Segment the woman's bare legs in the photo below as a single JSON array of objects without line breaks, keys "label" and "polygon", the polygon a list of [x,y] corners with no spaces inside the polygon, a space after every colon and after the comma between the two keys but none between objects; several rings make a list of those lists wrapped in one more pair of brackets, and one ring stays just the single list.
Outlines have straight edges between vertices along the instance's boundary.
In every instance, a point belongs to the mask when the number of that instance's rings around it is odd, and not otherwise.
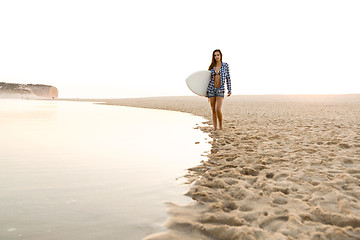
[{"label": "woman's bare legs", "polygon": [[216,97],[213,97],[209,98],[209,99],[212,111],[212,115],[213,123],[214,130],[217,130],[217,120],[216,105],[215,106],[216,102]]},{"label": "woman's bare legs", "polygon": [[221,110],[224,99],[223,97],[212,97],[210,98],[209,98],[212,111],[212,115],[214,130],[217,130],[217,121],[219,121],[219,127],[221,131],[223,129],[222,120],[222,112]]},{"label": "woman's bare legs", "polygon": [[219,126],[220,130],[223,130],[222,117],[222,112],[221,110],[224,99],[223,97],[215,97],[216,99],[216,110],[217,118],[219,122]]}]

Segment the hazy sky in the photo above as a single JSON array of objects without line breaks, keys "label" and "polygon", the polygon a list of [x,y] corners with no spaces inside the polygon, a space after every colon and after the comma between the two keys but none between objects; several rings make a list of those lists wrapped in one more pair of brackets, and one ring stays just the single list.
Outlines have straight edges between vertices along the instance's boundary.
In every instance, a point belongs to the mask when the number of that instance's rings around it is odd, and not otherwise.
[{"label": "hazy sky", "polygon": [[88,0],[34,1],[0,0],[0,81],[22,83],[36,83],[49,84],[58,87],[61,97],[102,97],[113,98],[151,96],[194,95],[186,86],[185,78],[195,71],[207,69],[211,61],[212,50],[219,48],[223,51],[223,61],[229,63],[232,82],[233,94],[282,94],[305,93],[360,93],[360,0],[340,0],[298,0],[234,1],[188,0],[94,1]]}]

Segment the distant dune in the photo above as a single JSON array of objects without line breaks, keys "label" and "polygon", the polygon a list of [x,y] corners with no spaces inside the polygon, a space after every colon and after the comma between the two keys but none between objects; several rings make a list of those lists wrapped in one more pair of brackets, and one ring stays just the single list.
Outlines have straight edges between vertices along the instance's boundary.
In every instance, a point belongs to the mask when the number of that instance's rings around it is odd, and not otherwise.
[{"label": "distant dune", "polygon": [[47,85],[37,84],[20,84],[10,83],[0,82],[0,98],[50,98],[54,98],[52,99],[58,98],[58,89],[55,87]]}]

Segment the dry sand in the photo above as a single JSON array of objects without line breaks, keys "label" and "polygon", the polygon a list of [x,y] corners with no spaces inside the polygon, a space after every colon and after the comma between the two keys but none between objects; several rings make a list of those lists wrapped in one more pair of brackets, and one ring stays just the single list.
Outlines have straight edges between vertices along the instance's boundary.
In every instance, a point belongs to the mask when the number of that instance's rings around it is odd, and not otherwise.
[{"label": "dry sand", "polygon": [[[192,205],[180,206],[168,203],[170,216],[166,224],[168,231],[149,236],[145,240],[160,240],[180,239],[184,240],[215,239],[233,240],[238,239],[360,239],[360,95],[299,96],[233,96],[225,99],[223,107],[224,123],[224,131],[212,131],[212,126],[200,127],[202,131],[209,132],[212,139],[212,149],[207,161],[189,170],[188,178],[191,184],[187,195],[195,200]],[[211,111],[206,98],[195,97],[164,97],[156,98],[104,100],[107,104],[173,110],[191,113],[211,120]]]}]

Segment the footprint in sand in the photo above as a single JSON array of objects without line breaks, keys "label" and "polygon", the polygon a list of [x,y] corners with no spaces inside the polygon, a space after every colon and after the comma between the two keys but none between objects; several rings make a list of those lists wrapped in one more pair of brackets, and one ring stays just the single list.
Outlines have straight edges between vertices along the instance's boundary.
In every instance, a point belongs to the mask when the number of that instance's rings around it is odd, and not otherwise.
[{"label": "footprint in sand", "polygon": [[240,211],[245,212],[251,211],[254,209],[252,207],[246,204],[245,204],[239,207],[239,209]]},{"label": "footprint in sand", "polygon": [[351,148],[351,146],[347,144],[343,143],[340,143],[339,146],[340,148],[345,149]]},{"label": "footprint in sand", "polygon": [[270,231],[274,232],[278,230],[284,223],[285,222],[287,222],[289,218],[288,216],[282,216],[278,217],[272,217],[266,220],[259,225],[260,227],[261,228]]},{"label": "footprint in sand", "polygon": [[290,189],[289,188],[275,187],[274,186],[273,190],[276,191],[282,192],[283,194],[288,195],[290,193]]},{"label": "footprint in sand", "polygon": [[285,180],[288,176],[288,174],[286,173],[279,173],[281,174],[276,174],[278,175],[274,176],[274,180],[279,181]]},{"label": "footprint in sand", "polygon": [[259,173],[260,172],[251,168],[243,168],[240,172],[245,175],[257,176]]},{"label": "footprint in sand", "polygon": [[273,203],[281,205],[287,204],[288,201],[286,199],[282,197],[276,197],[273,201]]},{"label": "footprint in sand", "polygon": [[239,218],[235,216],[230,216],[223,214],[216,214],[218,215],[212,214],[204,214],[206,215],[202,218],[200,220],[201,223],[220,224],[222,224],[232,226],[240,226],[244,225],[244,220]]},{"label": "footprint in sand", "polygon": [[268,173],[266,173],[266,177],[269,178],[273,178],[274,177],[274,173],[270,172]]}]

